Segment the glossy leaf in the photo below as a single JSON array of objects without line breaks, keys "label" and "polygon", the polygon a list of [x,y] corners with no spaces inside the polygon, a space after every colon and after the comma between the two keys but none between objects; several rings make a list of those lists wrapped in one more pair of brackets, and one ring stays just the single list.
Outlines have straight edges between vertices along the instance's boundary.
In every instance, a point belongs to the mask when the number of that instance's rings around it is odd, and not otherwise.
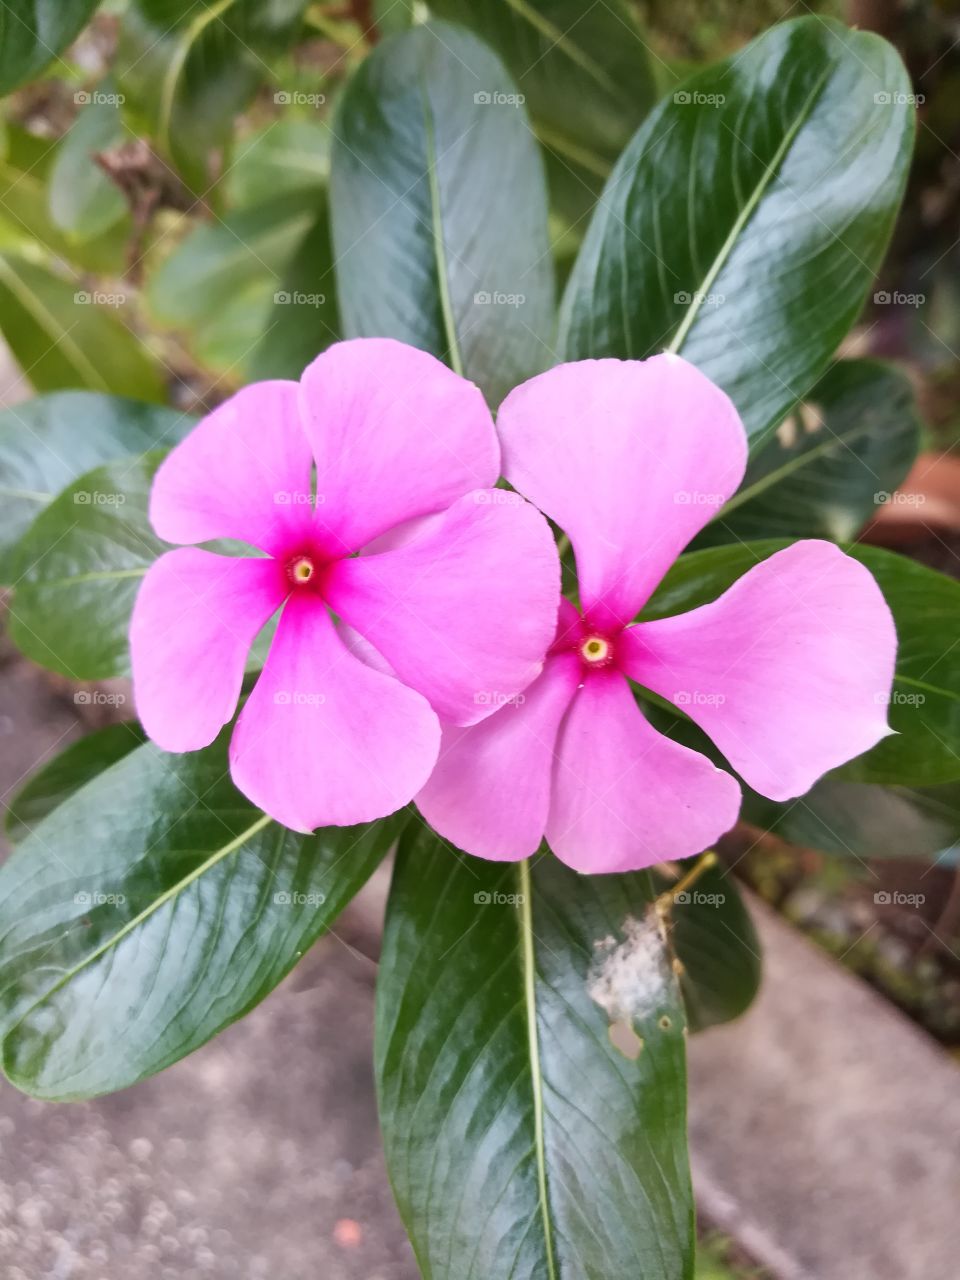
[{"label": "glossy leaf", "polygon": [[601,1280],[618,1275],[678,1280],[692,1275],[692,1202],[686,1153],[684,1020],[682,1003],[647,875],[581,877],[548,855],[527,863],[492,863],[460,856],[420,827],[401,842],[390,901],[378,982],[376,1052],[381,1121],[391,1180],[423,1274],[433,1280],[535,1280],[565,1276]]},{"label": "glossy leaf", "polygon": [[858,861],[876,858],[914,858],[953,865],[960,861],[960,784],[953,782],[924,788],[851,782],[830,774],[803,797],[789,805],[776,805],[757,796],[745,804],[743,817],[764,829],[773,831],[792,844],[814,848]]},{"label": "glossy leaf", "polygon": [[36,519],[11,554],[16,589],[10,608],[9,629],[12,640],[32,661],[74,679],[97,679],[129,673],[127,634],[133,602],[147,568],[167,547],[152,531],[147,518],[149,487],[162,453],[152,453],[90,470],[71,484]]},{"label": "glossy leaf", "polygon": [[443,23],[429,23],[385,40],[364,62],[343,94],[335,123],[331,170],[331,218],[344,336],[392,336],[434,353],[481,387],[493,405],[515,384],[552,361],[553,291],[542,162],[513,83],[496,56],[470,33]]},{"label": "glossy leaf", "polygon": [[195,418],[167,408],[87,391],[65,391],[37,397],[0,412],[0,581],[9,584],[14,577],[7,553],[37,515],[65,486],[96,465],[175,445],[195,422]]},{"label": "glossy leaf", "polygon": [[307,838],[278,826],[250,805],[228,780],[225,740],[202,752],[171,757],[149,744],[138,748],[64,802],[18,848],[0,872],[0,1014],[4,1071],[16,1086],[42,1099],[76,1099],[122,1088],[177,1061],[257,1004],[282,978],[350,900],[382,858],[395,834],[390,823],[331,829]]},{"label": "glossy leaf", "polygon": [[115,95],[108,85],[96,92],[82,108],[76,120],[58,147],[51,172],[48,192],[51,217],[60,229],[81,240],[86,240],[111,228],[127,215],[127,203],[120,189],[96,163],[95,155],[123,141],[127,137]]},{"label": "glossy leaf", "polygon": [[121,289],[92,291],[20,254],[0,252],[0,329],[29,382],[40,392],[79,387],[156,402],[165,399],[163,379],[159,367],[140,338],[120,317],[128,297]]},{"label": "glossy leaf", "polygon": [[670,882],[658,874],[655,881],[661,892],[673,895],[667,919],[670,945],[680,964],[680,984],[690,1030],[695,1032],[739,1017],[749,1007],[759,990],[762,966],[760,942],[735,880],[727,868],[715,864],[701,875],[689,889],[674,892]]},{"label": "glossy leaf", "polygon": [[35,78],[68,47],[91,18],[100,0],[6,0],[0,8],[0,93],[5,94]]},{"label": "glossy leaf", "polygon": [[682,353],[731,394],[755,443],[761,441],[814,384],[856,318],[886,247],[909,165],[914,128],[909,79],[896,51],[880,38],[817,16],[780,23],[729,59],[694,76],[653,111],[617,163],[594,215],[562,304],[560,347],[567,359],[608,356],[641,358],[665,348]]},{"label": "glossy leaf", "polygon": [[892,366],[869,360],[849,360],[836,363],[796,409],[771,442],[756,455],[737,494],[707,530],[708,542],[776,536],[822,537],[837,541],[852,539],[903,482],[917,453],[920,431],[910,379]]},{"label": "glossy leaf", "polygon": [[[58,806],[109,767],[144,743],[145,735],[137,722],[125,721],[102,728],[71,744],[35,772],[9,803],[5,819],[7,832],[12,840],[20,841]],[[76,700],[91,699],[94,695],[88,692],[75,694]]]},{"label": "glossy leaf", "polygon": [[[896,673],[889,711],[890,725],[898,732],[833,774],[855,781],[926,787],[960,778],[960,648],[955,641],[960,632],[960,583],[914,561],[874,547],[855,545],[843,548],[874,574],[894,616],[899,641]],[[673,565],[642,617],[661,617],[683,612],[715,598],[753,565],[786,545],[781,539],[711,548],[685,555]]]}]

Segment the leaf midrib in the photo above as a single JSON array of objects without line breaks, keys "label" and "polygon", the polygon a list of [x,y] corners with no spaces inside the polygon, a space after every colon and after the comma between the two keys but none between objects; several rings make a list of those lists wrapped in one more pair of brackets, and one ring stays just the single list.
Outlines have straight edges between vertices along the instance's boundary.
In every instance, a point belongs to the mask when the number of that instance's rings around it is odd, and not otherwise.
[{"label": "leaf midrib", "polygon": [[9,1078],[13,1079],[6,1047],[8,1041],[32,1011],[47,1001],[90,965],[97,961],[168,902],[172,900],[219,862],[243,845],[273,821],[268,815],[263,814],[256,821],[226,844],[218,848],[188,874],[167,889],[152,902],[97,948],[68,970],[45,992],[30,1004],[19,1019],[4,1035],[4,1068]]},{"label": "leaf midrib", "polygon": [[732,253],[740,236],[766,191],[776,176],[800,129],[809,117],[826,82],[834,69],[831,64],[822,72],[753,190],[739,212],[724,242],[697,288],[692,291],[696,300],[690,306],[674,337],[665,350],[669,353],[678,354],[698,315],[704,300]]},{"label": "leaf midrib", "polygon": [[537,1167],[538,1197],[543,1229],[547,1268],[547,1280],[557,1280],[552,1225],[548,1201],[542,1078],[536,1004],[536,979],[532,919],[532,887],[529,858],[517,862],[519,881],[518,918],[520,933],[522,970],[534,1112],[534,1139]]},{"label": "leaf midrib", "polygon": [[443,236],[442,205],[436,163],[437,159],[434,121],[428,86],[425,79],[421,77],[421,91],[424,122],[427,175],[431,206],[431,230],[442,318],[448,344],[449,363],[454,372],[463,377],[464,369],[454,319],[447,272],[446,251]]},{"label": "leaf midrib", "polygon": [[846,445],[871,432],[876,424],[868,420],[860,423],[845,433],[830,432],[823,440],[789,459],[773,471],[736,493],[723,507],[715,519],[720,520],[734,510],[757,497],[795,472],[813,463],[825,453],[840,445]]}]

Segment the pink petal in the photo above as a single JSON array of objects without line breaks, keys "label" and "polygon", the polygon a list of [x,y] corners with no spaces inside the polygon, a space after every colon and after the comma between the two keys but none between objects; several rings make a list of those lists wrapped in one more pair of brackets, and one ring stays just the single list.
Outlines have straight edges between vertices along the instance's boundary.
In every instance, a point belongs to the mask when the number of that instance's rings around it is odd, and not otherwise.
[{"label": "pink petal", "polygon": [[423,697],[354,657],[343,644],[325,607],[315,596],[296,595],[287,602],[263,671],[237,722],[230,748],[231,774],[237,787],[268,814],[291,829],[305,832],[327,825],[350,825],[383,817],[407,804],[424,784],[437,758],[440,741],[440,723]]},{"label": "pink petal", "polygon": [[499,473],[499,449],[491,416],[480,391],[429,354],[391,339],[357,339],[333,345],[310,364],[301,378],[301,405],[317,466],[318,522],[341,552],[355,551],[401,522],[442,509],[470,490],[493,485]]},{"label": "pink petal", "polygon": [[639,624],[621,637],[622,666],[632,679],[673,701],[705,731],[749,786],[774,800],[785,800],[805,793],[823,773],[864,752],[888,734],[887,707],[895,663],[896,639],[892,616],[869,570],[828,542],[812,540],[797,543],[755,566],[715,601],[677,617]]},{"label": "pink petal", "polygon": [[507,705],[477,725],[466,728],[444,726],[439,763],[416,801],[426,821],[450,842],[469,853],[492,860],[517,860],[535,853],[543,838],[549,807],[555,744],[559,725],[576,692],[580,676],[580,661],[570,654],[549,657],[541,675],[514,704]]},{"label": "pink petal", "polygon": [[675,558],[741,483],[748,451],[743,426],[729,398],[696,368],[676,355],[659,355],[641,362],[607,359],[559,365],[516,388],[501,405],[497,424],[504,452],[504,473],[514,486],[567,532],[575,550],[582,605],[594,626],[623,625],[633,619]]},{"label": "pink petal", "polygon": [[330,606],[380,652],[403,682],[423,694],[442,718],[458,724],[472,724],[490,714],[499,701],[522,691],[537,675],[555,632],[560,588],[559,557],[548,525],[538,511],[516,495],[502,490],[482,490],[460,499],[414,540],[388,552],[343,560],[332,566],[323,590]]},{"label": "pink petal", "polygon": [[173,543],[196,543],[222,538],[236,539],[269,552],[281,551],[312,523],[310,446],[299,417],[297,384],[289,381],[265,381],[243,388],[212,412],[171,452],[158,469],[151,494],[150,519],[159,537]]},{"label": "pink petal", "polygon": [[702,851],[736,823],[740,800],[740,789],[732,776],[714,767],[705,757],[659,734],[643,716],[625,679],[612,668],[602,673],[590,673],[574,701],[559,733],[551,809],[545,834],[552,850],[567,864],[583,873],[622,872],[647,867],[659,861],[686,857]]},{"label": "pink petal", "polygon": [[166,553],[151,566],[138,593],[131,620],[130,636],[135,702],[146,733],[164,750],[180,752],[208,746],[235,712],[248,653],[255,637],[283,600],[284,588],[273,560],[225,557],[194,548],[183,548]]}]

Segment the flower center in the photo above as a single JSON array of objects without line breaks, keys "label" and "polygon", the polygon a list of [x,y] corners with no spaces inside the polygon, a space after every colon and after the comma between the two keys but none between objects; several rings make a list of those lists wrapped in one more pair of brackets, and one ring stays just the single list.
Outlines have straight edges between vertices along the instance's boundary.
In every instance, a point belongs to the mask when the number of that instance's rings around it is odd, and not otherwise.
[{"label": "flower center", "polygon": [[581,643],[579,649],[580,655],[583,661],[593,668],[605,665],[612,660],[613,650],[611,642],[605,637],[598,635],[589,635]]},{"label": "flower center", "polygon": [[306,555],[301,555],[292,559],[287,566],[287,575],[295,585],[303,585],[311,581],[316,573],[316,566],[314,560]]}]

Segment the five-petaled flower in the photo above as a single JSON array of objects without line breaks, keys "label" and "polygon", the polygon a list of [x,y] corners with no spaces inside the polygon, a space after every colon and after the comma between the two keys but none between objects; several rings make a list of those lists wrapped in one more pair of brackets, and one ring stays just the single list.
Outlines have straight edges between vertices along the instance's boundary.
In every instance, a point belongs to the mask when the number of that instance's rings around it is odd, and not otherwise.
[{"label": "five-petaled flower", "polygon": [[776,801],[799,796],[822,774],[866,750],[887,734],[886,707],[894,669],[896,637],[890,612],[870,572],[829,542],[801,541],[755,565],[717,600],[678,616],[634,622],[673,561],[739,486],[746,464],[746,434],[730,400],[681,357],[666,355],[640,361],[596,360],[558,366],[512,391],[497,415],[508,481],[568,533],[576,558],[582,614],[564,600],[556,636],[543,672],[520,701],[474,727],[446,725],[440,760],[417,804],[434,828],[463,850],[491,859],[510,860],[532,855],[544,837],[559,858],[582,872],[624,871],[700,852],[735,824],[741,790],[731,774],[656,730],[640,710],[630,681],[672,702],[705,731],[746,784]]},{"label": "five-petaled flower", "polygon": [[560,562],[548,525],[537,509],[519,500],[502,504],[491,491],[501,467],[496,432],[480,391],[429,355],[391,340],[368,339],[339,343],[317,358],[298,382],[273,380],[248,386],[206,417],[159,467],[151,495],[150,518],[160,538],[180,544],[236,540],[264,554],[222,555],[193,546],[167,552],[149,569],[138,596],[130,628],[136,706],[149,737],[170,752],[206,747],[235,713],[250,647],[271,616],[282,610],[265,665],[238,719],[230,745],[231,774],[239,789],[278,821],[302,831],[375,819],[404,806],[423,786],[438,756],[441,721],[470,725],[497,710],[490,689],[515,696],[538,675],[556,625]]}]

